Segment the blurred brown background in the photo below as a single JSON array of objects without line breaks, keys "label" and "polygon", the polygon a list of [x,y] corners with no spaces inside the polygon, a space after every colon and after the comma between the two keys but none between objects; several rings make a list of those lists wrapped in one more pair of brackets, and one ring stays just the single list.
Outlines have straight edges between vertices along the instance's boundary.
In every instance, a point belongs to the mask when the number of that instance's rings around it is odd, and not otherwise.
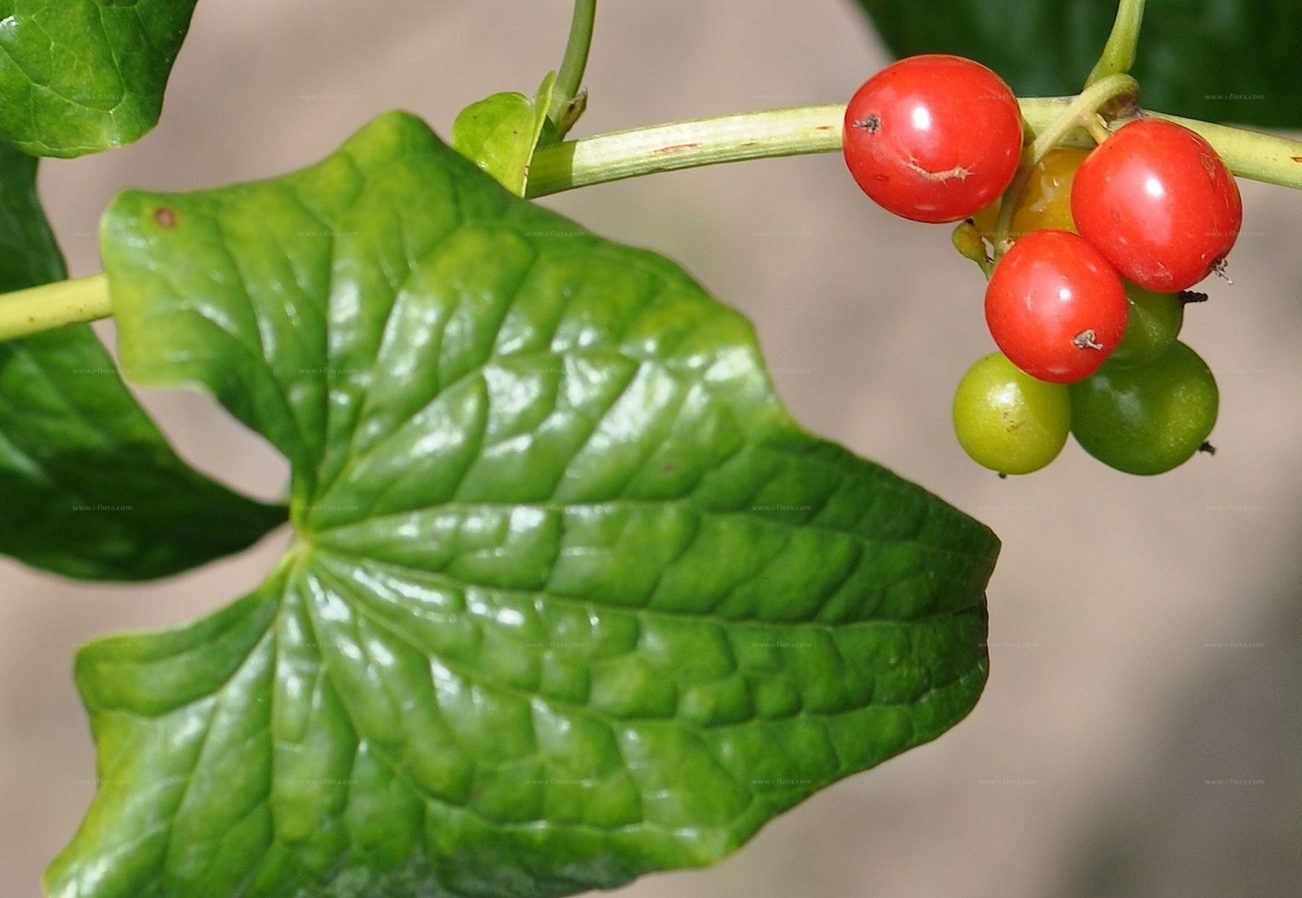
[{"label": "blurred brown background", "polygon": [[[1302,352],[1302,194],[1244,182],[1245,227],[1232,260],[1233,287],[1212,284],[1213,302],[1192,310],[1184,334],[1215,369],[1223,393],[1216,454],[1151,480],[1105,470],[1072,444],[1049,470],[1003,481],[968,462],[951,435],[947,411],[954,383],[971,361],[991,348],[980,310],[980,274],[948,249],[947,230],[893,220],[859,195],[834,155],[705,169],[595,188],[546,201],[609,237],[662,250],[755,321],[781,395],[805,425],[922,483],[993,526],[1006,543],[990,592],[992,678],[972,717],[938,741],[828,790],[767,827],[752,843],[718,868],[650,877],[618,893],[629,898],[814,898],[1286,896],[1302,881],[1302,468]],[[402,106],[423,115],[445,135],[458,107],[498,89],[531,90],[559,60],[568,25],[570,0],[323,0],[274,3],[229,0],[201,4],[175,72],[161,126],[136,146],[99,157],[44,166],[44,195],[75,275],[97,271],[96,216],[122,186],[181,189],[267,176],[316,161],[376,112]],[[93,750],[69,673],[76,645],[108,630],[178,624],[225,603],[258,581],[284,542],[276,536],[245,556],[146,588],[76,585],[0,563],[0,895],[38,896],[40,871],[71,834],[93,789]],[[576,134],[759,108],[841,101],[885,60],[879,43],[847,0],[782,5],[678,0],[636,3],[604,2],[588,77],[592,103]],[[279,495],[287,476],[282,460],[198,394],[149,394],[146,400],[194,463],[263,496]],[[1209,92],[1235,91],[1208,72]]]}]

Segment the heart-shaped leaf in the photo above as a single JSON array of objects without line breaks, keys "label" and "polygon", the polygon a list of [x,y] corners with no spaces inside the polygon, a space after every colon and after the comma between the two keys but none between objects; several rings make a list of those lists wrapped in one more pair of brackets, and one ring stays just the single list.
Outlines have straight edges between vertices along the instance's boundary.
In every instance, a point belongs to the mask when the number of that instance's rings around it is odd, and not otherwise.
[{"label": "heart-shaped leaf", "polygon": [[923,490],[798,429],[774,397],[749,326],[663,257],[610,243],[504,190],[406,114],[382,116],[320,165],[273,181],[184,195],[123,194],[108,211],[103,242],[127,371],[150,384],[200,382],[293,461],[295,545],[260,589],[183,630],[94,642],[79,653],[76,676],[98,741],[100,787],[80,832],[47,873],[47,890],[60,898],[281,896],[548,896],[617,885],[645,871],[714,862],[776,815],[825,785],[943,733],[971,709],[986,678],[984,589],[998,546],[991,532]]},{"label": "heart-shaped leaf", "polygon": [[[1291,0],[1148,0],[1133,74],[1139,79],[1144,107],[1208,121],[1279,127],[1302,127],[1302,79],[1298,78],[1299,36],[1302,32],[1302,3]],[[979,60],[1001,74],[1020,96],[1076,94],[1104,47],[1117,10],[1117,2],[1066,3],[1054,0],[858,0],[897,57],[927,52],[955,53]]]},{"label": "heart-shaped leaf", "polygon": [[0,0],[0,137],[33,155],[69,157],[101,151],[130,143],[149,131],[158,121],[168,76],[188,29],[196,0]]},{"label": "heart-shaped leaf", "polygon": [[[88,326],[76,326],[17,341],[0,342],[0,553],[71,577],[136,580],[173,574],[245,547],[285,520],[285,509],[252,502],[203,477],[180,460],[122,383],[112,359]],[[46,222],[35,190],[36,160],[0,144],[0,292],[34,286],[65,277],[62,257]]]}]

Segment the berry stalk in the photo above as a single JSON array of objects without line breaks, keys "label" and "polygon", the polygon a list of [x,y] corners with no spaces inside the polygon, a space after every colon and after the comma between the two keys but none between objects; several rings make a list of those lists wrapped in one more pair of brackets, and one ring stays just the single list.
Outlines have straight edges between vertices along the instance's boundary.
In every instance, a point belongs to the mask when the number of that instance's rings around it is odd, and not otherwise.
[{"label": "berry stalk", "polygon": [[1025,150],[1017,172],[1001,200],[993,241],[996,255],[1002,255],[1011,243],[1009,235],[1014,210],[1034,166],[1042,160],[1049,151],[1063,142],[1067,135],[1078,128],[1084,128],[1096,141],[1101,135],[1097,132],[1104,127],[1098,117],[1098,109],[1120,96],[1136,96],[1138,89],[1137,81],[1125,74],[1112,74],[1098,80],[1071,101],[1050,123],[1040,128],[1033,128],[1036,137]]}]

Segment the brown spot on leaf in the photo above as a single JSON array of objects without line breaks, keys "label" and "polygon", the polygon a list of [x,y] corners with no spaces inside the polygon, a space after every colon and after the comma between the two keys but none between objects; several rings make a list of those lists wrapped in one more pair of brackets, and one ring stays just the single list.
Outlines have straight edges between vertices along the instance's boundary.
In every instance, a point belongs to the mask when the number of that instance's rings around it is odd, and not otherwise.
[{"label": "brown spot on leaf", "polygon": [[177,221],[176,211],[167,206],[160,206],[154,210],[153,216],[156,223],[161,227],[169,230],[175,228]]},{"label": "brown spot on leaf", "polygon": [[687,144],[672,145],[659,148],[655,152],[660,154],[677,152],[692,149],[698,147],[700,143],[685,143]]}]

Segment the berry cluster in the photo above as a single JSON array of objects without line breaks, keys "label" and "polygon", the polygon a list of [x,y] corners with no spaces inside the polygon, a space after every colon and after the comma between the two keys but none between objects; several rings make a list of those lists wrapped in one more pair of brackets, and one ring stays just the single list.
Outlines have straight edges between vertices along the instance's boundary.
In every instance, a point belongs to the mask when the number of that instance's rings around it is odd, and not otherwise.
[{"label": "berry cluster", "polygon": [[843,150],[851,175],[868,196],[886,209],[910,220],[939,223],[961,221],[954,243],[986,270],[985,319],[999,351],[978,360],[960,380],[952,415],[959,443],[976,462],[1001,474],[1032,473],[1056,458],[1070,432],[1088,453],[1111,467],[1133,474],[1159,474],[1182,464],[1205,445],[1217,415],[1218,393],[1212,374],[1199,355],[1178,340],[1186,303],[1207,298],[1188,290],[1222,265],[1239,232],[1243,210],[1235,181],[1213,148],[1197,133],[1166,120],[1139,117],[1123,124],[1090,150],[1055,147],[1019,173],[1023,132],[1018,102],[1000,76],[974,61],[952,56],[924,55],[900,60],[863,83],[846,108]]}]

